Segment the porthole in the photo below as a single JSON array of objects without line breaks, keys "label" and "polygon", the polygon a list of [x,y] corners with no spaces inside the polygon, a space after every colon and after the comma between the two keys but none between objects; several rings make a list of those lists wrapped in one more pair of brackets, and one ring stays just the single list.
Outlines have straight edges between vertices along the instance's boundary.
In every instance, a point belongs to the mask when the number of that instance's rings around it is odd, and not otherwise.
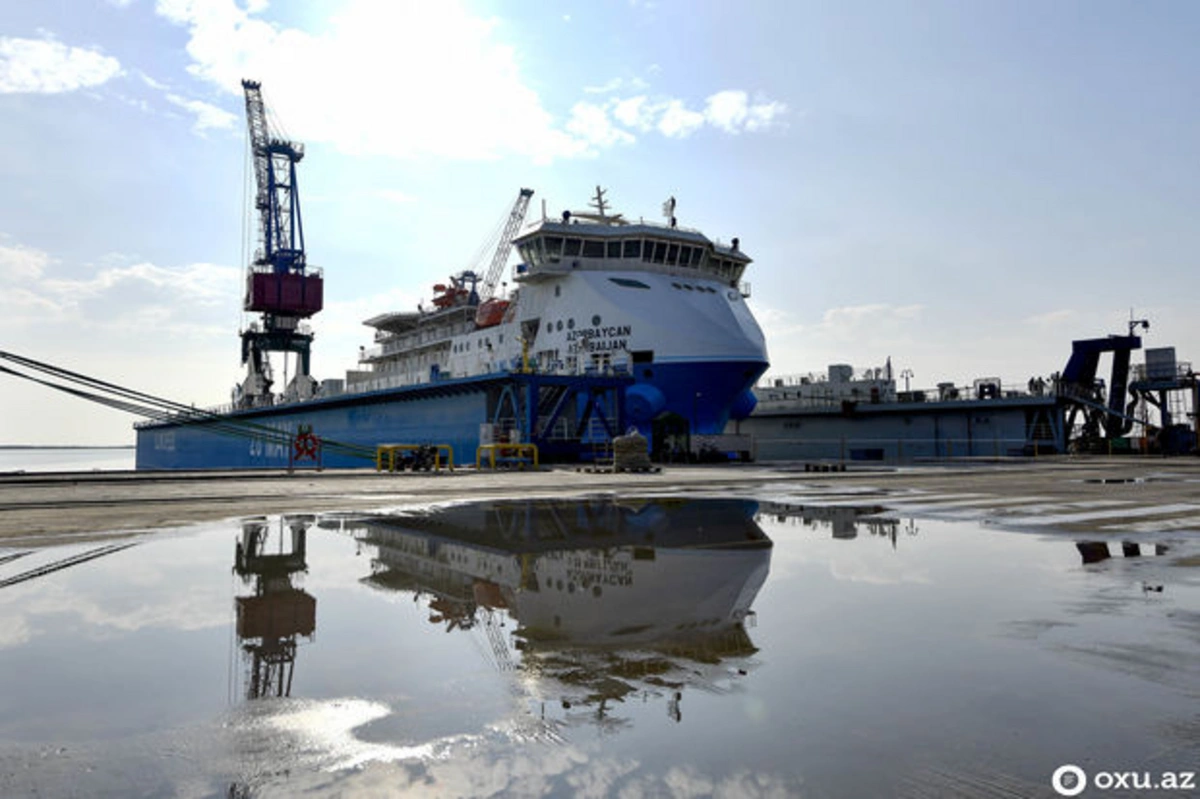
[{"label": "porthole", "polygon": [[556,330],[561,332],[563,328],[563,324],[562,320],[558,320],[556,324]]},{"label": "porthole", "polygon": [[557,297],[561,296],[561,286],[556,284],[555,289],[555,296]]},{"label": "porthole", "polygon": [[574,329],[575,325],[574,319],[570,318],[567,322],[567,327],[570,331],[570,329]]},{"label": "porthole", "polygon": [[591,320],[593,327],[601,325],[601,317],[598,315],[594,315]]}]

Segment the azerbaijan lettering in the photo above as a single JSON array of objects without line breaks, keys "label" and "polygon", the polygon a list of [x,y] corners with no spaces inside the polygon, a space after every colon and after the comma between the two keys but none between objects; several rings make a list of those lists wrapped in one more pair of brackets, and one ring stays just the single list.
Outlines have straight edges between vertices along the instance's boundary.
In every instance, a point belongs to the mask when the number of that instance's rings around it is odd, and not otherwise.
[{"label": "azerbaijan lettering", "polygon": [[583,328],[567,332],[568,351],[573,352],[583,351],[590,352],[619,351],[627,349],[628,338],[631,334],[631,325],[614,325]]}]

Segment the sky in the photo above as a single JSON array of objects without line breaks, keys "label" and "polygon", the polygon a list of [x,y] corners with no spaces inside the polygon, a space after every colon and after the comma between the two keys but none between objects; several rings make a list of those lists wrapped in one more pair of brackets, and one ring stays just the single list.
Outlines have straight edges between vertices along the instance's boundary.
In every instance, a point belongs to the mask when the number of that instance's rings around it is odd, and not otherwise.
[{"label": "sky", "polygon": [[[626,217],[658,218],[663,200],[675,196],[679,223],[726,242],[736,236],[749,256],[750,304],[766,334],[772,375],[822,372],[832,363],[910,371],[913,388],[993,376],[1013,385],[1063,369],[1073,340],[1125,332],[1131,315],[1151,320],[1145,346],[1174,346],[1181,361],[1200,360],[1195,276],[1200,250],[1200,4],[1189,2],[1005,2],[593,0],[575,2],[346,0],[71,0],[0,5],[0,349],[197,406],[224,404],[244,374],[240,364],[241,286],[254,234],[242,78],[256,78],[281,131],[307,148],[298,179],[309,263],[325,270],[326,307],[314,320],[313,375],[340,378],[371,334],[361,321],[382,312],[412,309],[452,272],[479,266],[484,245],[525,185],[535,190],[529,217],[583,207],[598,184]],[[0,444],[132,444],[134,417],[0,374]]]}]

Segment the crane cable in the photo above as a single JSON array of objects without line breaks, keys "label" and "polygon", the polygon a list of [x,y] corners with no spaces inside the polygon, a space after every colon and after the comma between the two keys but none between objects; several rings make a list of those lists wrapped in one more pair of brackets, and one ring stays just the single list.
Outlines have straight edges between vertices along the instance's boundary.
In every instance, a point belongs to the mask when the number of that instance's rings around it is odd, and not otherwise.
[{"label": "crane cable", "polygon": [[[67,383],[56,382],[0,365],[0,373],[9,374],[65,393],[73,396],[156,421],[187,425],[200,424],[215,433],[238,437],[266,439],[268,443],[291,445],[293,440],[292,434],[268,426],[193,407],[138,391],[63,368],[0,350],[0,358]],[[376,453],[370,447],[321,438],[321,445],[324,450],[353,457],[373,459]],[[70,383],[78,384],[88,388],[73,387]]]}]

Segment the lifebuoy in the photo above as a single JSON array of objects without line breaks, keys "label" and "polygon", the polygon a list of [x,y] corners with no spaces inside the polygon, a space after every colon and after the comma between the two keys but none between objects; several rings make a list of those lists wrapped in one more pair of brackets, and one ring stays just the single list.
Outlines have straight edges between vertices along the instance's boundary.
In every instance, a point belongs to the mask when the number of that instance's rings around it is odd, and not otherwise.
[{"label": "lifebuoy", "polygon": [[309,432],[304,432],[296,436],[294,443],[295,460],[311,459],[316,460],[319,441],[316,436]]}]

